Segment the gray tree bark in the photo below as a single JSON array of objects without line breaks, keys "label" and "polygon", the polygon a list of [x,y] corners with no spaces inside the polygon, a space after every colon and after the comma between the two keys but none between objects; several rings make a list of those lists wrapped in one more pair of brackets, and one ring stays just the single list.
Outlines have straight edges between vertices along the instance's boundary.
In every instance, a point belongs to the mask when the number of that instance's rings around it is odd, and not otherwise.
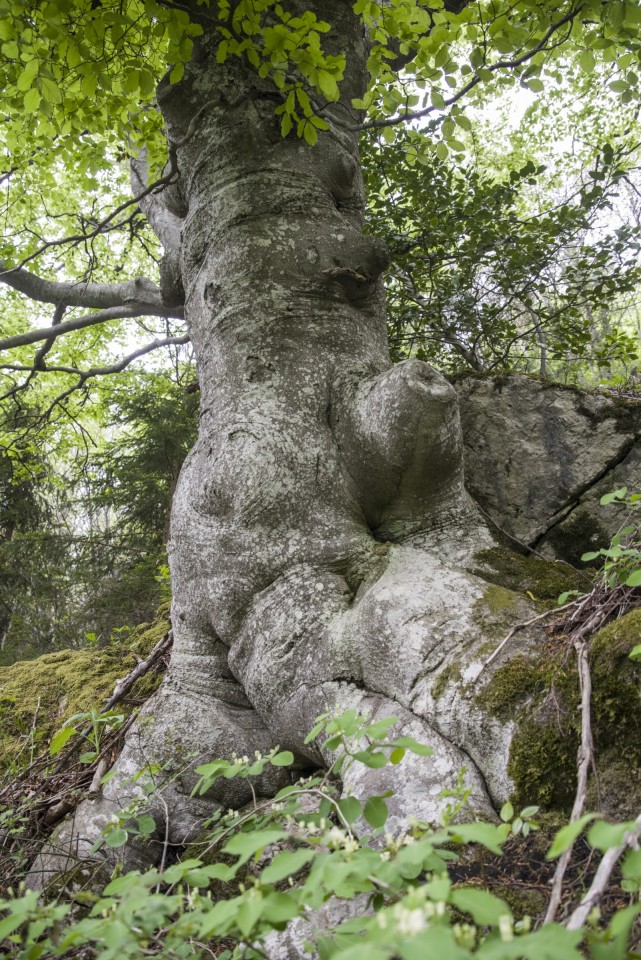
[{"label": "gray tree bark", "polygon": [[[102,798],[86,802],[54,839],[58,849],[83,852],[118,806],[137,790],[127,779],[151,760],[181,772],[165,790],[172,842],[184,842],[215,803],[234,806],[246,800],[245,785],[227,781],[212,798],[190,800],[194,762],[280,746],[291,749],[301,765],[323,764],[330,759],[304,740],[318,713],[350,707],[399,718],[399,729],[432,745],[433,757],[405,759],[398,768],[350,773],[344,789],[373,794],[392,787],[390,829],[400,829],[410,815],[434,821],[462,766],[475,810],[490,816],[511,790],[506,771],[511,725],[484,714],[475,697],[493,671],[485,671],[477,688],[471,681],[505,627],[506,611],[495,617],[485,600],[487,584],[473,572],[475,553],[493,541],[463,485],[462,442],[455,391],[434,369],[417,360],[391,366],[387,349],[384,298],[380,277],[387,261],[383,245],[362,233],[364,201],[356,135],[335,122],[365,90],[367,47],[361,24],[345,0],[324,0],[317,13],[333,25],[327,44],[349,58],[341,101],[330,109],[330,129],[314,147],[280,135],[275,90],[241,62],[216,63],[214,41],[206,33],[181,83],[159,87],[159,101],[171,140],[179,141],[203,102],[216,100],[178,154],[181,198],[171,212],[182,217],[181,275],[190,334],[197,357],[202,398],[199,439],[183,468],[174,500],[170,547],[175,643],[168,677],[137,723]],[[516,595],[507,619],[527,619],[527,605]],[[258,789],[268,794],[279,782],[275,774]],[[132,850],[130,863],[151,854]],[[457,661],[456,678],[446,672]]]}]

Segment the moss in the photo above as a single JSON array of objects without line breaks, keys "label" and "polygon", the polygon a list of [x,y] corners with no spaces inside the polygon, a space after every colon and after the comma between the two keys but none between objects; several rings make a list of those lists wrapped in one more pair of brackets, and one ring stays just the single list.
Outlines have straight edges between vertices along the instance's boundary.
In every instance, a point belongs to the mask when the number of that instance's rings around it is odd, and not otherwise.
[{"label": "moss", "polygon": [[578,736],[573,726],[560,728],[550,716],[546,722],[532,716],[521,719],[511,746],[508,771],[515,784],[514,802],[517,807],[529,804],[560,810],[568,810],[572,805],[576,789],[576,760],[578,745]]},{"label": "moss", "polygon": [[508,720],[514,717],[518,706],[538,691],[544,690],[548,685],[547,672],[541,670],[531,659],[524,656],[518,656],[506,664],[495,673],[490,682],[477,697],[477,702],[493,715],[502,720]]},{"label": "moss", "polygon": [[512,611],[516,609],[518,605],[514,592],[503,587],[493,584],[484,591],[484,601],[490,611],[495,614],[501,611]]},{"label": "moss", "polygon": [[[152,624],[145,624],[135,629],[117,645],[102,649],[63,650],[46,654],[34,660],[17,662],[7,667],[0,667],[0,770],[13,767],[19,754],[24,758],[33,747],[39,749],[49,741],[56,730],[74,714],[101,707],[104,701],[113,691],[116,681],[127,675],[153,648],[167,631],[169,625],[166,619],[160,619]],[[141,678],[133,688],[131,696],[144,700],[158,687],[162,674],[150,673]]]},{"label": "moss", "polygon": [[524,556],[504,547],[499,546],[478,552],[475,557],[478,565],[474,572],[483,579],[505,589],[524,593],[541,602],[556,601],[559,595],[567,590],[578,589],[585,589],[586,583],[585,574],[568,566],[543,559],[533,555]]},{"label": "moss", "polygon": [[608,798],[610,810],[615,815],[630,816],[638,805],[641,794],[641,665],[628,659],[630,651],[641,639],[641,610],[637,609],[602,629],[591,641],[590,660],[593,687],[592,708],[592,721],[595,747],[601,779],[608,782],[607,795],[604,788],[601,793]]},{"label": "moss", "polygon": [[436,701],[442,696],[450,683],[455,682],[461,679],[460,661],[454,661],[446,666],[441,672],[437,678],[431,690],[432,695]]},{"label": "moss", "polygon": [[[548,808],[567,811],[572,803],[576,786],[576,760],[580,734],[579,686],[574,659],[563,645],[546,644],[534,660],[521,655],[500,668],[477,697],[477,702],[492,715],[504,721],[514,720],[516,728],[511,745],[508,771],[515,784],[515,805],[537,804]],[[605,814],[625,819],[634,815],[641,804],[641,665],[629,660],[629,653],[641,637],[641,608],[607,626],[592,638],[590,646],[592,685],[592,724],[598,779],[591,787],[590,804]]]}]

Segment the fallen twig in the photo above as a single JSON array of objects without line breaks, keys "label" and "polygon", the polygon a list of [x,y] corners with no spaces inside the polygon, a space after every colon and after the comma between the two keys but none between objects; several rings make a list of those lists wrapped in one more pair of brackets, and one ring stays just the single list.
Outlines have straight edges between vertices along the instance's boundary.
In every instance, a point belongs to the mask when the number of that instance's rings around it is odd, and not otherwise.
[{"label": "fallen twig", "polygon": [[484,671],[496,658],[516,633],[521,630],[525,629],[533,624],[565,610],[574,605],[575,600],[563,606],[551,609],[540,614],[526,621],[521,622],[515,625],[501,642],[495,649],[488,659],[483,663],[475,678],[476,681]]},{"label": "fallen twig", "polygon": [[101,713],[107,712],[128,693],[138,679],[147,673],[155,664],[170,648],[173,642],[173,635],[170,629],[154,647],[146,660],[140,662],[126,677],[121,680],[117,681],[113,694],[106,701]]},{"label": "fallen twig", "polygon": [[[588,641],[579,637],[574,643],[577,654],[579,680],[581,695],[581,739],[577,759],[578,780],[574,803],[569,822],[574,824],[581,816],[584,809],[587,792],[588,773],[593,761],[593,741],[591,727],[591,678],[588,659]],[[572,842],[559,859],[552,883],[552,890],[544,922],[549,923],[553,922],[562,898],[564,877],[573,852],[574,842]]]},{"label": "fallen twig", "polygon": [[599,902],[605,891],[612,872],[621,855],[628,847],[637,848],[641,834],[641,814],[636,820],[634,828],[625,835],[621,845],[606,851],[595,874],[590,887],[578,906],[572,914],[566,924],[567,930],[578,930],[586,921],[590,913]]}]

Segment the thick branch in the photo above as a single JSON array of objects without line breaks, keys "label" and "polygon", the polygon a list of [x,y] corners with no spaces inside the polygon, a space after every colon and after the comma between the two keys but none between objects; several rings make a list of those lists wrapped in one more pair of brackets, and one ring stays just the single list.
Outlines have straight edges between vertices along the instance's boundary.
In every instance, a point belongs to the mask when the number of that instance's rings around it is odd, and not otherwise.
[{"label": "thick branch", "polygon": [[22,268],[6,270],[0,260],[0,281],[34,300],[53,304],[57,306],[94,308],[101,309],[126,305],[146,305],[148,314],[158,309],[160,315],[166,315],[161,299],[159,287],[145,277],[118,283],[89,283],[48,281]]},{"label": "thick branch", "polygon": [[51,327],[41,328],[0,340],[0,351],[26,345],[44,340],[54,339],[69,332],[112,320],[145,316],[168,316],[182,319],[182,311],[175,309],[171,310],[163,307],[151,310],[148,305],[131,305],[102,310],[92,314],[62,323]]},{"label": "thick branch", "polygon": [[134,195],[140,196],[139,206],[164,249],[165,253],[177,255],[180,249],[182,224],[182,219],[170,210],[165,200],[167,190],[176,185],[171,185],[162,193],[144,193],[148,183],[148,165],[145,151],[141,150],[137,157],[130,159],[131,182]]}]

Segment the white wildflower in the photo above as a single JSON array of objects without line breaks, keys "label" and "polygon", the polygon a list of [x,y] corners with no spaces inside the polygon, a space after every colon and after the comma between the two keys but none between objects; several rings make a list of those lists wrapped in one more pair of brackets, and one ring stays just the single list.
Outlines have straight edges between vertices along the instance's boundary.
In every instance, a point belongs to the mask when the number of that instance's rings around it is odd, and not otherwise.
[{"label": "white wildflower", "polygon": [[499,931],[502,942],[510,942],[514,936],[513,931],[512,918],[508,915],[500,915],[498,923]]},{"label": "white wildflower", "polygon": [[328,845],[335,848],[339,847],[343,844],[347,837],[346,832],[337,827],[333,827],[327,834],[327,841]]},{"label": "white wildflower", "polygon": [[395,910],[396,918],[396,929],[401,935],[408,936],[412,936],[419,933],[427,927],[427,920],[422,909],[415,909],[411,910],[402,907]]},{"label": "white wildflower", "polygon": [[359,848],[359,843],[355,838],[351,837],[346,837],[343,843],[343,848],[346,852],[351,853],[356,852]]}]

